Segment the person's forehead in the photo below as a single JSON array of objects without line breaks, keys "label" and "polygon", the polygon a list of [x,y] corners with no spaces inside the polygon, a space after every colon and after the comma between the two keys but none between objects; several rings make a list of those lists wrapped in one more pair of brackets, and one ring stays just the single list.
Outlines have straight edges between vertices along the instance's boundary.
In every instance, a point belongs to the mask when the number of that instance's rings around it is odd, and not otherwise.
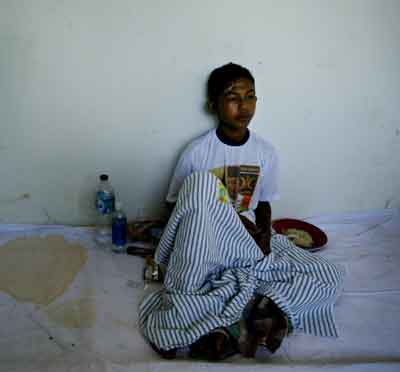
[{"label": "person's forehead", "polygon": [[254,85],[249,79],[245,78],[240,78],[235,80],[228,84],[228,85],[224,91],[225,94],[236,91],[241,91],[245,90],[246,91],[253,90],[255,89]]}]

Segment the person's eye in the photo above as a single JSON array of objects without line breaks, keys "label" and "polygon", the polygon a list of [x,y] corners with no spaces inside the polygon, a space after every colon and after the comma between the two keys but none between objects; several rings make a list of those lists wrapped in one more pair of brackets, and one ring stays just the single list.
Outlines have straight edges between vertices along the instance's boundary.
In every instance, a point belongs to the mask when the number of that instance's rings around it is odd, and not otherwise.
[{"label": "person's eye", "polygon": [[249,101],[253,101],[257,100],[257,96],[253,94],[251,95],[246,96],[246,100]]}]

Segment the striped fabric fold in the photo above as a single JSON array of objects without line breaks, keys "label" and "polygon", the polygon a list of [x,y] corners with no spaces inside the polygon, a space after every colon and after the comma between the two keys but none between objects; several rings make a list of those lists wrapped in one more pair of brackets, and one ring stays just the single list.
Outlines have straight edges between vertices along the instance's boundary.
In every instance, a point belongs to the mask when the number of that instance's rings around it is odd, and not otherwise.
[{"label": "striped fabric fold", "polygon": [[298,248],[282,235],[273,235],[271,241],[271,254],[264,256],[241,222],[231,205],[220,197],[223,186],[220,180],[209,173],[194,173],[185,180],[179,195],[176,206],[162,237],[156,252],[156,262],[167,266],[163,289],[146,297],[139,307],[139,326],[145,338],[160,348],[167,350],[190,345],[203,335],[218,327],[228,326],[240,319],[243,309],[254,294],[262,294],[272,299],[287,315],[293,327],[306,333],[322,336],[338,336],[333,316],[334,303],[339,293],[344,275],[343,269],[314,254]]}]

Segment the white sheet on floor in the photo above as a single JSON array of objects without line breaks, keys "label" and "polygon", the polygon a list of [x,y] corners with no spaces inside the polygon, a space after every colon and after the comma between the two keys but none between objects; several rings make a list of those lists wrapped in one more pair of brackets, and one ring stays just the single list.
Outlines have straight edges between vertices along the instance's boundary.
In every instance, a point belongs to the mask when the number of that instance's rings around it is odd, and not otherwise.
[{"label": "white sheet on floor", "polygon": [[[29,303],[18,302],[5,293],[0,292],[0,371],[129,371],[182,371],[229,370],[233,368],[238,371],[261,370],[272,367],[276,371],[306,371],[323,369],[346,371],[400,371],[400,210],[388,209],[364,213],[326,215],[307,219],[321,228],[328,234],[329,242],[325,249],[317,254],[346,267],[346,274],[343,294],[336,305],[336,320],[339,331],[339,338],[325,338],[296,334],[286,339],[276,354],[272,355],[260,352],[255,360],[246,360],[237,356],[224,363],[213,364],[182,359],[171,361],[160,360],[147,345],[137,329],[138,305],[146,290],[142,278],[143,262],[141,258],[124,255],[116,255],[94,243],[92,230],[85,228],[75,228],[60,226],[0,225],[0,245],[17,237],[56,234],[62,234],[67,240],[78,241],[88,249],[88,261],[65,293],[48,306],[39,306]],[[92,327],[79,329],[67,328],[48,317],[49,310],[75,300],[89,301],[95,313],[95,323]]]}]

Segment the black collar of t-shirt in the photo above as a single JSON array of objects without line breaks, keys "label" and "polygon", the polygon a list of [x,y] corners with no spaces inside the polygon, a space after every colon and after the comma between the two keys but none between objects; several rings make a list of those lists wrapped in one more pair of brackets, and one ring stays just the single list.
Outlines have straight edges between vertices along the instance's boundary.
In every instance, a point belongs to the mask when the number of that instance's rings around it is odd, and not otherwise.
[{"label": "black collar of t-shirt", "polygon": [[216,130],[216,134],[218,139],[223,143],[229,146],[239,146],[243,145],[248,141],[250,134],[249,130],[247,128],[245,135],[242,140],[238,141],[234,141],[226,136],[226,134],[225,136],[219,127]]}]

